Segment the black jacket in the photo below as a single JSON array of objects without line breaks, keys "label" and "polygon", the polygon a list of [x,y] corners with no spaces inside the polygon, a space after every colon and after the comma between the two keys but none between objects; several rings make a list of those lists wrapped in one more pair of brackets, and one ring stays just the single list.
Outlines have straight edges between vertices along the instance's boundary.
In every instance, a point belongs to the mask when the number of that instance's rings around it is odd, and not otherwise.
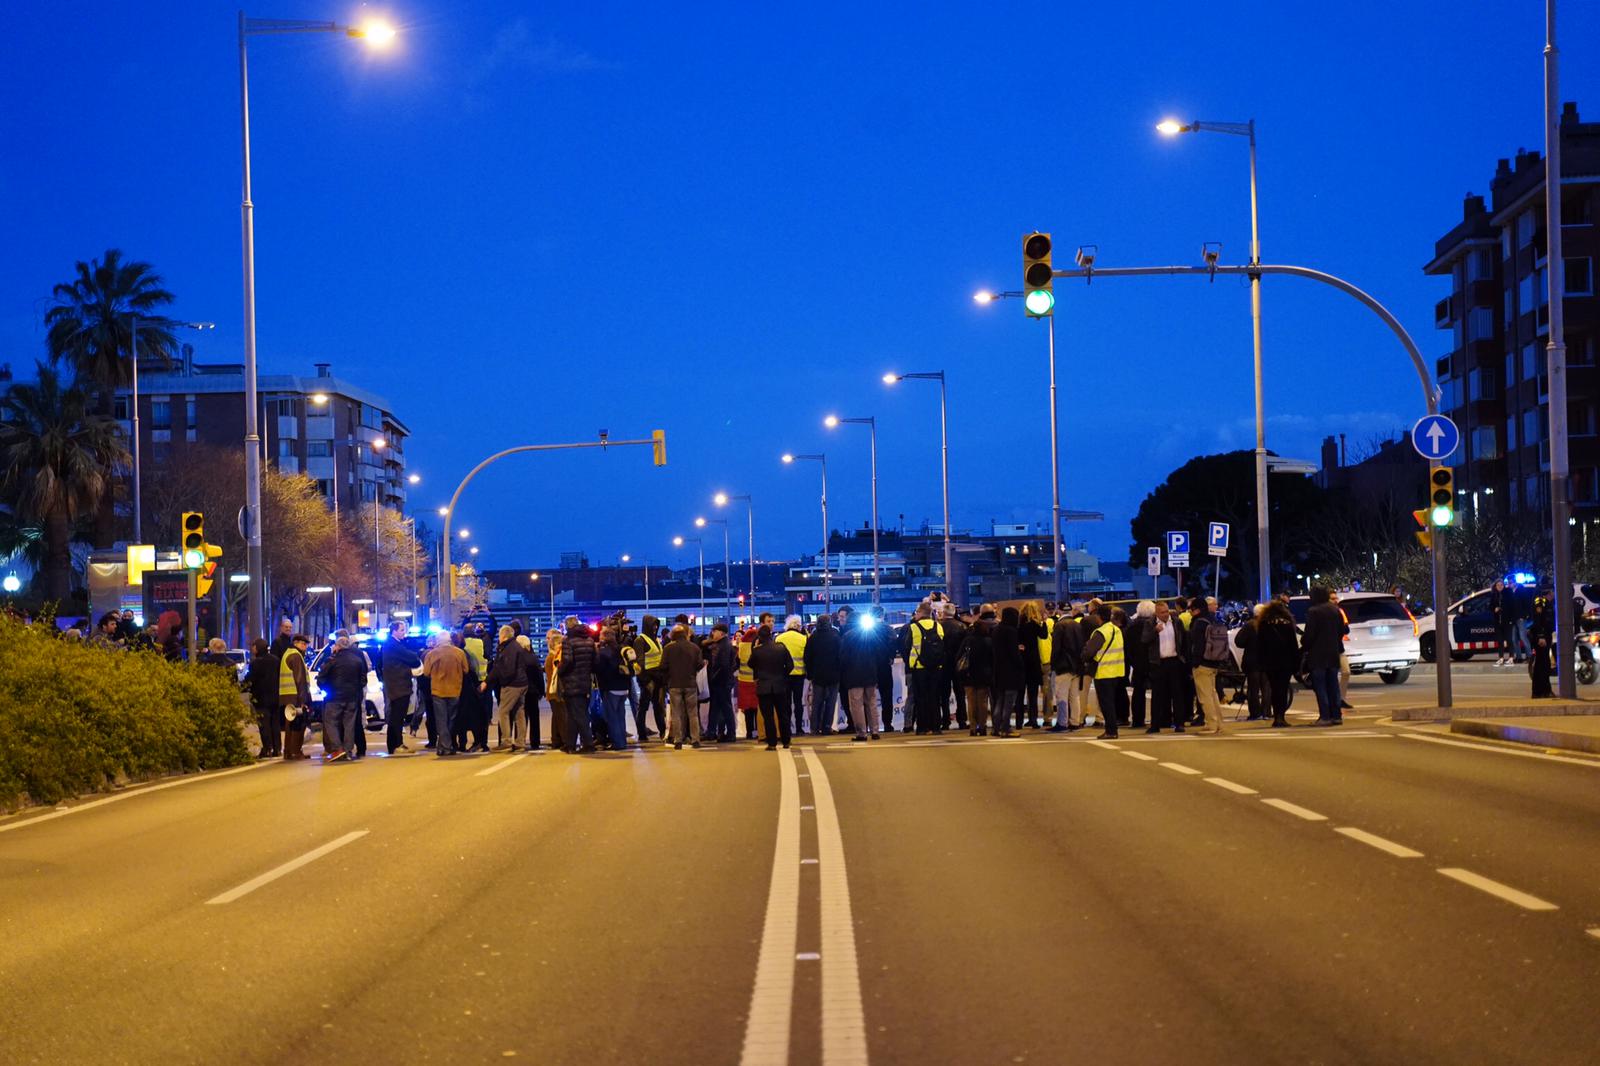
[{"label": "black jacket", "polygon": [[[532,666],[536,666],[537,661],[530,651],[522,647],[519,642],[514,639],[500,645],[498,653],[488,669],[485,681],[493,688],[528,686]],[[386,662],[386,685],[387,681],[387,666]],[[529,659],[535,659],[531,665]]]},{"label": "black jacket", "polygon": [[385,699],[408,697],[412,694],[413,677],[411,671],[421,666],[421,657],[402,641],[391,639],[382,645],[381,669]]},{"label": "black jacket", "polygon": [[1087,636],[1080,617],[1058,620],[1052,636],[1052,671],[1057,674],[1074,675],[1082,673],[1082,655]]},{"label": "black jacket", "polygon": [[[979,689],[991,687],[994,679],[994,647],[992,633],[995,623],[988,621],[979,621],[965,631],[961,648],[967,659],[967,670],[962,680],[966,686]],[[952,661],[959,662],[959,658]]]},{"label": "black jacket", "polygon": [[245,684],[250,694],[253,705],[260,709],[268,709],[279,705],[279,683],[280,659],[269,652],[252,658],[245,680]]},{"label": "black jacket", "polygon": [[841,633],[841,687],[848,689],[873,687],[878,684],[879,662],[883,654],[884,636],[888,629],[880,623],[869,629],[853,620]]},{"label": "black jacket", "polygon": [[685,690],[698,688],[698,672],[705,658],[701,648],[686,638],[667,641],[662,653],[662,669],[665,683],[670,689]]},{"label": "black jacket", "polygon": [[945,635],[944,644],[944,667],[947,677],[956,678],[956,666],[961,648],[966,639],[967,627],[955,617],[939,619]]},{"label": "black jacket", "polygon": [[1187,633],[1188,643],[1188,658],[1191,665],[1218,668],[1224,668],[1233,666],[1231,650],[1225,649],[1222,657],[1214,660],[1207,659],[1205,649],[1209,630],[1214,626],[1220,626],[1225,635],[1227,625],[1212,614],[1192,616]]},{"label": "black jacket", "polygon": [[1267,621],[1258,627],[1255,644],[1258,670],[1270,674],[1292,674],[1298,669],[1301,661],[1298,630],[1291,620]]},{"label": "black jacket", "polygon": [[1264,669],[1260,664],[1260,636],[1258,623],[1253,619],[1241,627],[1236,637],[1236,642],[1240,652],[1240,668],[1247,674],[1260,672]]},{"label": "black jacket", "polygon": [[364,653],[352,646],[331,654],[318,673],[318,683],[325,693],[325,698],[330,701],[363,703],[365,699],[365,689],[367,673],[367,663]]},{"label": "black jacket", "polygon": [[1154,633],[1154,622],[1135,615],[1128,623],[1124,630],[1126,664],[1131,672],[1142,675],[1149,665],[1147,657],[1137,652],[1144,647],[1144,638],[1146,631]]},{"label": "black jacket", "polygon": [[720,640],[707,642],[703,648],[708,677],[708,683],[714,691],[719,687],[725,689],[730,687],[735,683],[738,663],[736,643],[730,636],[724,635]]},{"label": "black jacket", "polygon": [[1336,604],[1329,602],[1311,606],[1308,610],[1302,645],[1303,665],[1305,670],[1338,669],[1340,656],[1343,652],[1343,637],[1348,631],[1342,613]]},{"label": "black jacket", "polygon": [[621,648],[616,643],[601,643],[597,649],[594,661],[594,674],[597,686],[602,692],[611,693],[627,692],[631,690],[630,677],[622,668]]},{"label": "black jacket", "polygon": [[1018,636],[1024,647],[1022,659],[1025,680],[1036,684],[1042,682],[1042,665],[1038,651],[1038,642],[1047,636],[1046,627],[1041,623],[1030,620],[1022,620],[1017,629]]},{"label": "black jacket", "polygon": [[776,695],[788,692],[789,677],[794,666],[792,656],[785,646],[774,640],[752,649],[749,662],[754,678],[758,695]]},{"label": "black jacket", "polygon": [[807,641],[803,657],[806,675],[814,685],[835,686],[840,685],[842,664],[841,660],[842,650],[840,633],[825,616],[820,619]]},{"label": "black jacket", "polygon": [[595,644],[587,630],[580,626],[568,628],[562,647],[562,656],[559,668],[560,689],[566,699],[588,700],[593,681],[596,651]]},{"label": "black jacket", "polygon": [[1187,665],[1188,661],[1187,657],[1186,634],[1175,616],[1170,615],[1164,624],[1157,619],[1151,619],[1148,624],[1142,627],[1139,645],[1129,644],[1130,649],[1137,646],[1141,649],[1141,654],[1148,668],[1158,668],[1161,663],[1160,632],[1157,627],[1160,623],[1168,630],[1174,631],[1174,648],[1177,660]]},{"label": "black jacket", "polygon": [[1027,676],[1025,672],[1023,643],[1016,625],[1003,621],[993,629],[992,639],[994,670],[992,685],[996,691],[1021,691],[1025,686]]},{"label": "black jacket", "polygon": [[280,633],[273,640],[270,646],[270,652],[271,656],[281,661],[283,654],[292,644],[292,635],[286,636]]}]

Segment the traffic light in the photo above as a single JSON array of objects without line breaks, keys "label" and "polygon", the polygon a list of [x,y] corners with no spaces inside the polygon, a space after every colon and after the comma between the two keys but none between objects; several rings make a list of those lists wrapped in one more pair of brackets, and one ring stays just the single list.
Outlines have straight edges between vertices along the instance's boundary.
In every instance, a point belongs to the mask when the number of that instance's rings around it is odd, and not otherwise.
[{"label": "traffic light", "polygon": [[664,430],[658,429],[652,432],[654,466],[661,467],[667,465],[666,450],[666,440]]},{"label": "traffic light", "polygon": [[1429,509],[1423,508],[1412,512],[1414,519],[1419,527],[1418,531],[1414,532],[1417,543],[1426,550],[1432,550],[1432,534],[1429,527]]},{"label": "traffic light", "polygon": [[1430,472],[1430,495],[1429,504],[1431,524],[1435,527],[1449,526],[1453,523],[1454,513],[1455,491],[1453,485],[1453,469],[1448,467],[1437,467]]},{"label": "traffic light", "polygon": [[1024,306],[1028,316],[1038,318],[1047,317],[1053,314],[1054,301],[1053,292],[1052,242],[1049,234],[1036,231],[1023,237]]},{"label": "traffic light", "polygon": [[202,599],[210,594],[216,574],[218,563],[224,552],[220,546],[205,544],[202,549],[205,557],[205,561],[196,576],[196,591],[197,597]]},{"label": "traffic light", "polygon": [[202,567],[206,559],[205,545],[204,514],[199,512],[183,512],[181,520],[180,543],[180,558],[184,568],[197,570]]}]

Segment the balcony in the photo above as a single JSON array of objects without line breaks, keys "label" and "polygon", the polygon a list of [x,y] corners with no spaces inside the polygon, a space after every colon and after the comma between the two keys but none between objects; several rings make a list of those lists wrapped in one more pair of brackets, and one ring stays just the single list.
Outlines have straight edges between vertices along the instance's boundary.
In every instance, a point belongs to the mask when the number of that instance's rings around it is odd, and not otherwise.
[{"label": "balcony", "polygon": [[1451,328],[1454,318],[1452,311],[1452,298],[1446,298],[1437,302],[1435,309],[1435,328],[1444,329]]}]

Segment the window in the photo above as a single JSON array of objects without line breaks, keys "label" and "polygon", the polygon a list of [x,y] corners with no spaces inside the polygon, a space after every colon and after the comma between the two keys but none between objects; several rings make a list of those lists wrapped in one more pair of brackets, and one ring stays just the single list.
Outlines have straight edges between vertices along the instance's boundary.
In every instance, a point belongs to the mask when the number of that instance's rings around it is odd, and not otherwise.
[{"label": "window", "polygon": [[1520,504],[1519,495],[1519,483],[1515,480],[1510,480],[1507,487],[1508,505],[1510,511],[1515,512],[1519,509]]},{"label": "window", "polygon": [[1503,260],[1511,260],[1513,252],[1511,228],[1509,226],[1501,228],[1501,251]]},{"label": "window", "polygon": [[1504,290],[1503,311],[1503,321],[1507,324],[1508,328],[1515,321],[1514,306],[1514,292],[1509,286]]},{"label": "window", "polygon": [[1497,396],[1497,384],[1498,372],[1490,368],[1479,368],[1470,372],[1468,377],[1469,401],[1473,401],[1493,399]]},{"label": "window", "polygon": [[1505,387],[1508,392],[1515,387],[1517,379],[1517,359],[1514,353],[1507,353],[1505,364]]},{"label": "window", "polygon": [[1500,458],[1496,430],[1491,426],[1483,426],[1474,430],[1472,436],[1472,458],[1476,460],[1491,460]]},{"label": "window", "polygon": [[1467,328],[1467,341],[1474,341],[1492,338],[1494,331],[1494,320],[1491,308],[1480,307],[1469,310]]},{"label": "window", "polygon": [[1536,377],[1541,373],[1536,344],[1528,343],[1522,350],[1522,364],[1521,379],[1528,380]]},{"label": "window", "polygon": [[316,482],[317,490],[324,498],[332,498],[334,487],[334,482],[329,479],[321,479]]},{"label": "window", "polygon": [[1564,276],[1565,294],[1570,295],[1593,295],[1592,261],[1588,258],[1564,258]]},{"label": "window", "polygon": [[1583,226],[1592,224],[1592,206],[1590,198],[1577,190],[1573,190],[1563,196],[1561,205],[1562,223],[1563,227],[1572,226]]},{"label": "window", "polygon": [[277,453],[278,459],[292,459],[296,458],[295,441],[291,439],[279,439],[278,444]]},{"label": "window", "polygon": [[152,462],[158,465],[164,464],[170,459],[170,446],[168,442],[164,441],[152,442],[151,449],[151,454]]},{"label": "window", "polygon": [[1567,352],[1567,362],[1569,366],[1585,366],[1594,364],[1595,337],[1591,335],[1570,343]]},{"label": "window", "polygon": [[1534,275],[1530,273],[1519,280],[1517,290],[1517,302],[1520,309],[1524,312],[1532,311],[1536,305],[1533,290],[1533,281]]},{"label": "window", "polygon": [[185,402],[185,426],[192,428],[197,427],[196,408],[196,400],[192,397],[188,397]]},{"label": "window", "polygon": [[362,502],[373,502],[376,492],[376,486],[375,482],[369,481],[360,481],[360,494]]},{"label": "window", "polygon": [[118,420],[127,420],[129,417],[129,397],[125,396],[117,396],[114,401],[113,408],[113,417]]},{"label": "window", "polygon": [[331,442],[327,440],[309,440],[306,446],[306,453],[308,458],[326,458],[332,456]]},{"label": "window", "polygon": [[1534,212],[1530,210],[1522,213],[1517,220],[1517,248],[1524,248],[1532,243],[1536,228],[1536,220]]},{"label": "window", "polygon": [[1597,416],[1595,407],[1588,405],[1580,405],[1569,409],[1569,435],[1574,437],[1581,436],[1596,436]]},{"label": "window", "polygon": [[282,417],[293,417],[296,413],[294,400],[288,397],[269,401],[268,407],[269,413]]},{"label": "window", "polygon": [[151,399],[151,420],[153,429],[165,430],[171,428],[171,403],[167,397]]},{"label": "window", "polygon": [[1493,253],[1488,249],[1480,249],[1472,251],[1467,258],[1466,278],[1468,282],[1492,279],[1494,270]]},{"label": "window", "polygon": [[1531,446],[1543,439],[1542,428],[1541,412],[1537,407],[1524,412],[1522,416],[1522,431],[1521,438],[1523,446]]},{"label": "window", "polygon": [[1506,420],[1506,448],[1508,452],[1515,451],[1517,447],[1517,420],[1514,415]]},{"label": "window", "polygon": [[366,428],[373,429],[381,429],[381,414],[377,408],[363,404],[360,409],[361,425]]},{"label": "window", "polygon": [[1571,474],[1572,493],[1575,503],[1594,503],[1600,500],[1600,469],[1593,467],[1583,467],[1573,470]]},{"label": "window", "polygon": [[1524,480],[1524,500],[1528,509],[1533,510],[1543,509],[1543,493],[1541,489],[1541,479],[1536,477],[1529,477]]}]

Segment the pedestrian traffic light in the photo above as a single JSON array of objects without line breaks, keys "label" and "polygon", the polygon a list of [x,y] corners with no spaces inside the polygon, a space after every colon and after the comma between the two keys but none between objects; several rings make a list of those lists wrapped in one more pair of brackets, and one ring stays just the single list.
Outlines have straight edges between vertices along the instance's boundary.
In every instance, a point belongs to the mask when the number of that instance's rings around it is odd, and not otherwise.
[{"label": "pedestrian traffic light", "polygon": [[653,460],[655,466],[660,467],[667,465],[666,450],[666,440],[664,430],[658,429],[652,432],[653,450]]},{"label": "pedestrian traffic light", "polygon": [[1442,466],[1433,469],[1430,474],[1430,521],[1435,528],[1453,524],[1455,495],[1452,468]]},{"label": "pedestrian traffic light", "polygon": [[181,561],[184,568],[191,569],[199,569],[205,562],[205,543],[204,514],[199,512],[183,512],[181,519],[180,542]]},{"label": "pedestrian traffic light", "polygon": [[1052,315],[1054,303],[1053,291],[1052,242],[1049,234],[1036,231],[1023,237],[1024,304],[1026,312],[1030,317],[1040,318]]},{"label": "pedestrian traffic light", "polygon": [[1432,535],[1429,525],[1429,509],[1425,508],[1411,512],[1419,528],[1414,534],[1418,544],[1426,550],[1432,550]]}]

